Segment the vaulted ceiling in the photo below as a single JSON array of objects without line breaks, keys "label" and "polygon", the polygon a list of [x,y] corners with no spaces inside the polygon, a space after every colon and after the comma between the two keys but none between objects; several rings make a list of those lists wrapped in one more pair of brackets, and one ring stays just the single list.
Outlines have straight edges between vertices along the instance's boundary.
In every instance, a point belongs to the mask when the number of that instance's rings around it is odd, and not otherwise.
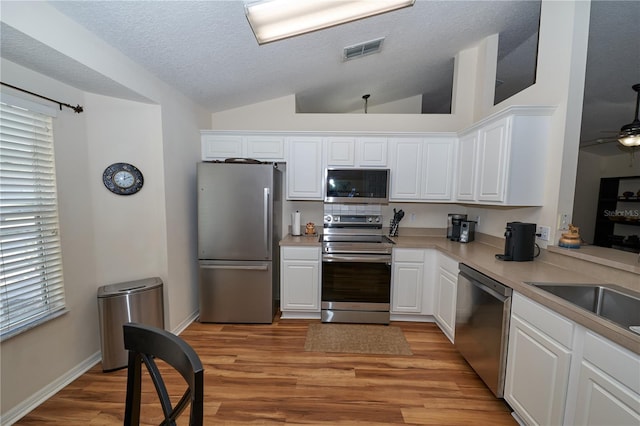
[{"label": "vaulted ceiling", "polygon": [[[242,1],[54,1],[52,5],[160,78],[212,112],[295,94],[298,112],[351,112],[362,108],[362,94],[370,94],[369,106],[378,105],[423,95],[425,112],[446,112],[449,107],[452,84],[453,58],[459,51],[473,46],[489,35],[500,34],[499,60],[502,64],[497,96],[531,79],[531,57],[520,53],[535,50],[540,6],[540,1],[463,1],[417,0],[413,7],[265,45],[258,45],[247,22]],[[615,130],[632,119],[635,98],[630,85],[640,82],[640,1],[593,1],[582,140],[590,144],[607,130]],[[45,46],[2,23],[1,55],[5,58],[87,91],[137,100],[136,94]],[[385,38],[380,53],[345,62],[342,57],[344,47],[381,37]]]}]

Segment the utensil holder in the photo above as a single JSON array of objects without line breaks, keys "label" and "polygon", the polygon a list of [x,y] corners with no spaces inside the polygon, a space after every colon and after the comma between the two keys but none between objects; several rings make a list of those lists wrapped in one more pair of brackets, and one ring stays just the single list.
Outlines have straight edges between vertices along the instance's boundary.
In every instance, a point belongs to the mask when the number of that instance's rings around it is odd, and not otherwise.
[{"label": "utensil holder", "polygon": [[398,227],[399,223],[393,220],[391,220],[390,223],[390,227],[389,236],[393,237],[397,237],[398,235]]}]

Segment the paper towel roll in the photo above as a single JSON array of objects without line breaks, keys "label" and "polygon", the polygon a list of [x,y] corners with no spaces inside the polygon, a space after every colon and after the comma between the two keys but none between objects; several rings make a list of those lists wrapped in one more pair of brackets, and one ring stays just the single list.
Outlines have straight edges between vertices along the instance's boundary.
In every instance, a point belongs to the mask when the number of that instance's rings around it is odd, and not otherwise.
[{"label": "paper towel roll", "polygon": [[301,215],[299,211],[295,211],[297,212],[292,213],[292,235],[293,235],[297,236],[301,234]]}]

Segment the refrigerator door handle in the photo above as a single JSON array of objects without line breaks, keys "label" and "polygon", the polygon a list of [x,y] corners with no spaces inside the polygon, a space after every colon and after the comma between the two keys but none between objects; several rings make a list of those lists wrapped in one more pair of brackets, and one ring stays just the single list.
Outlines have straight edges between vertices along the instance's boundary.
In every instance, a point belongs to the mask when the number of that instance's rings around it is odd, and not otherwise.
[{"label": "refrigerator door handle", "polygon": [[268,186],[263,189],[263,211],[264,217],[263,216],[264,227],[264,234],[263,232],[264,240],[264,244],[265,252],[270,256],[269,233],[270,228],[269,225],[269,197],[270,195]]},{"label": "refrigerator door handle", "polygon": [[255,266],[245,265],[201,265],[200,268],[205,269],[211,269],[234,270],[253,270],[264,271],[268,270],[268,265],[259,265]]}]

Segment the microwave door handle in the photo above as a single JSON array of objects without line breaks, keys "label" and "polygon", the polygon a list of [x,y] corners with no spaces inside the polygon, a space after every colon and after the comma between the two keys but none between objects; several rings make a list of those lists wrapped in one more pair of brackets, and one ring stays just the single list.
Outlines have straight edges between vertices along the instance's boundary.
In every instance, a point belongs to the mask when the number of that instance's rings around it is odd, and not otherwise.
[{"label": "microwave door handle", "polygon": [[263,220],[264,228],[263,237],[265,252],[270,256],[269,233],[269,191],[269,187],[264,187],[263,190]]}]

